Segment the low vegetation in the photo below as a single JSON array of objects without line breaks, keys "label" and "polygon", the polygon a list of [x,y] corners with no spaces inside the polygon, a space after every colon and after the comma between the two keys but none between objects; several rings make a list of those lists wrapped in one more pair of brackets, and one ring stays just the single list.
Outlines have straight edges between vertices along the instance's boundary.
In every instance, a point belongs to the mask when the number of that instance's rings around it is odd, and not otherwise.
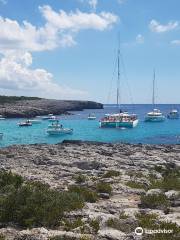
[{"label": "low vegetation", "polygon": [[166,229],[167,230],[172,230],[172,233],[164,233],[148,234],[144,234],[143,237],[144,240],[166,240],[175,239],[179,239],[180,230],[179,226],[175,223],[162,221],[159,221],[157,216],[156,214],[138,213],[136,216],[136,217],[138,221],[138,226],[142,227],[143,229],[156,230],[160,229],[162,230]]},{"label": "low vegetation", "polygon": [[99,182],[98,184],[97,182],[96,189],[98,193],[106,193],[111,194],[112,190],[112,188],[110,184],[108,183],[103,182]]},{"label": "low vegetation", "polygon": [[168,207],[169,206],[169,202],[167,198],[164,193],[158,193],[160,194],[156,194],[142,195],[141,198],[141,207],[145,208],[158,209],[164,209]]},{"label": "low vegetation", "polygon": [[87,202],[91,202],[92,203],[97,201],[98,197],[96,192],[91,190],[87,187],[86,186],[70,185],[69,188],[69,192],[79,194],[77,195],[81,196],[82,199]]},{"label": "low vegetation", "polygon": [[74,178],[77,184],[80,184],[85,182],[86,180],[86,176],[82,174],[79,174],[74,177]]},{"label": "low vegetation", "polygon": [[100,224],[98,219],[95,219],[91,220],[89,224],[93,229],[96,234],[99,230],[100,228],[100,225],[98,224]]},{"label": "low vegetation", "polygon": [[154,178],[150,178],[151,184],[150,188],[158,188],[164,190],[162,191],[175,190],[180,191],[180,168],[175,166],[167,165],[163,167],[161,166],[157,166],[156,165],[155,170],[161,173],[162,175],[162,179],[160,180],[155,180]]},{"label": "low vegetation", "polygon": [[80,217],[76,218],[78,219],[72,220],[71,221],[66,219],[63,220],[64,224],[64,230],[66,231],[70,231],[76,228],[83,226],[84,224],[81,218]]},{"label": "low vegetation", "polygon": [[140,189],[146,189],[147,187],[142,183],[135,181],[129,180],[131,181],[126,182],[126,185],[131,188]]},{"label": "low vegetation", "polygon": [[18,96],[20,97],[16,96],[2,96],[1,94],[0,99],[0,104],[9,103],[13,103],[17,101],[28,100],[35,100],[42,99],[37,97],[32,97]]},{"label": "low vegetation", "polygon": [[65,212],[69,212],[73,210],[80,209],[84,206],[84,201],[82,197],[77,193],[68,191],[60,192],[50,189],[47,185],[37,182],[26,182],[19,176],[10,172],[9,173],[2,171],[0,174],[0,192],[3,193],[0,197],[0,222],[6,224],[10,222],[18,225],[22,227],[39,227],[43,226],[48,227],[53,227],[58,226]]},{"label": "low vegetation", "polygon": [[119,219],[127,219],[129,217],[126,213],[125,215],[125,212],[121,212],[119,216]]},{"label": "low vegetation", "polygon": [[106,172],[102,177],[102,178],[106,178],[117,177],[121,175],[122,174],[118,171],[112,170],[110,170]]},{"label": "low vegetation", "polygon": [[128,233],[134,232],[134,230],[137,226],[136,222],[134,221],[133,223],[129,223],[126,219],[121,220],[123,219],[110,218],[106,223],[107,226],[123,232]]},{"label": "low vegetation", "polygon": [[0,236],[0,240],[5,240],[5,238],[1,233]]}]

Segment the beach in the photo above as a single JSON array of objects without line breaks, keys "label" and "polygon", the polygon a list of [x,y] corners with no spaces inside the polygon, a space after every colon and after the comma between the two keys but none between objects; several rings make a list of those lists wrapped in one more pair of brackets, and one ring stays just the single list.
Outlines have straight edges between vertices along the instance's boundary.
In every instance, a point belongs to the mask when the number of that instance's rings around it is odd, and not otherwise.
[{"label": "beach", "polygon": [[31,239],[36,240],[59,239],[80,239],[105,240],[150,239],[148,234],[138,237],[134,232],[140,223],[146,228],[149,228],[143,220],[142,216],[155,219],[155,226],[161,226],[161,223],[167,222],[166,228],[174,228],[174,235],[164,235],[164,239],[178,239],[178,233],[176,232],[180,225],[179,177],[180,159],[180,145],[158,145],[128,144],[111,144],[94,142],[72,141],[64,141],[63,143],[51,144],[16,145],[0,149],[0,164],[1,170],[11,171],[22,176],[27,181],[37,181],[48,185],[50,188],[60,192],[67,191],[70,187],[79,194],[81,188],[95,194],[96,198],[85,198],[84,206],[80,209],[73,211],[64,214],[64,218],[71,223],[77,219],[81,219],[81,223],[76,226],[72,224],[68,227],[61,223],[57,227],[51,228],[44,226],[36,226],[29,229],[24,228],[12,223],[7,223],[0,229],[0,233],[6,236],[8,240],[15,239]]}]

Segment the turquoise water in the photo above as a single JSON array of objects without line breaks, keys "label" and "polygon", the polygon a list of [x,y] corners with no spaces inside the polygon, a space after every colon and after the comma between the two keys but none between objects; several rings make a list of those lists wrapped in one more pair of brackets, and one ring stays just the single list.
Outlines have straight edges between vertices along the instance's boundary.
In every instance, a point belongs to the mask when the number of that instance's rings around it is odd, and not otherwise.
[{"label": "turquoise water", "polygon": [[[145,113],[151,110],[151,105],[124,105],[123,109],[130,112],[134,112],[138,114],[140,119],[139,125],[135,128],[131,129],[103,129],[99,128],[99,119],[106,113],[111,113],[116,111],[115,106],[111,105],[106,105],[104,109],[100,110],[87,110],[80,112],[73,112],[73,115],[64,116],[60,116],[61,122],[64,126],[64,127],[73,128],[75,132],[71,135],[57,136],[48,136],[46,133],[46,129],[49,123],[47,120],[42,122],[42,124],[35,124],[31,127],[19,127],[17,123],[24,119],[8,119],[0,121],[0,132],[3,132],[4,134],[3,140],[0,141],[0,147],[8,146],[15,144],[24,144],[45,143],[49,143],[49,144],[61,142],[65,139],[82,140],[96,141],[107,142],[120,142],[137,143],[160,144],[175,144],[180,143],[180,119],[176,120],[168,120],[167,118],[165,122],[157,123],[150,123],[144,122]],[[172,105],[160,105],[156,107],[158,107],[166,114],[172,109]],[[88,114],[93,112],[97,115],[97,120],[93,121],[87,121]],[[175,108],[180,109],[180,105],[176,105]]]}]

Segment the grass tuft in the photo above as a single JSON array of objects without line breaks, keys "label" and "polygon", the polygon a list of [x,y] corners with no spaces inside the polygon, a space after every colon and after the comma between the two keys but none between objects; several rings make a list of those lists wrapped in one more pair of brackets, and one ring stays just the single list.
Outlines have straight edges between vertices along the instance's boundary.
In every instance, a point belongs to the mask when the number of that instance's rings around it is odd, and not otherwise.
[{"label": "grass tuft", "polygon": [[96,189],[98,193],[106,193],[111,194],[112,190],[112,188],[110,184],[108,183],[103,182],[99,182],[98,184],[97,182]]}]

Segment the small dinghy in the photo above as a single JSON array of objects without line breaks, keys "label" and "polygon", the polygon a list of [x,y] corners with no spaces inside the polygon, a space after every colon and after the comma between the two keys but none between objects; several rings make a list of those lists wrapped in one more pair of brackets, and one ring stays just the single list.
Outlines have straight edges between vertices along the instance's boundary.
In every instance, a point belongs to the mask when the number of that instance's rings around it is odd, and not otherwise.
[{"label": "small dinghy", "polygon": [[6,119],[2,116],[4,115],[0,115],[0,120],[4,120]]},{"label": "small dinghy", "polygon": [[68,128],[64,128],[61,124],[58,123],[58,120],[56,123],[52,123],[52,124],[48,126],[47,133],[50,135],[58,135],[71,134],[73,133],[73,129]]},{"label": "small dinghy", "polygon": [[88,119],[89,120],[95,120],[96,118],[95,114],[89,114]]},{"label": "small dinghy", "polygon": [[29,122],[33,124],[41,124],[43,122],[39,119],[30,119]]},{"label": "small dinghy", "polygon": [[169,114],[166,116],[170,119],[179,119],[180,116],[178,110],[174,109],[172,110],[171,110]]},{"label": "small dinghy", "polygon": [[49,118],[49,122],[55,122],[59,120],[56,116],[52,116]]},{"label": "small dinghy", "polygon": [[28,120],[24,122],[20,122],[19,125],[18,123],[19,127],[23,127],[32,126],[32,123]]}]

